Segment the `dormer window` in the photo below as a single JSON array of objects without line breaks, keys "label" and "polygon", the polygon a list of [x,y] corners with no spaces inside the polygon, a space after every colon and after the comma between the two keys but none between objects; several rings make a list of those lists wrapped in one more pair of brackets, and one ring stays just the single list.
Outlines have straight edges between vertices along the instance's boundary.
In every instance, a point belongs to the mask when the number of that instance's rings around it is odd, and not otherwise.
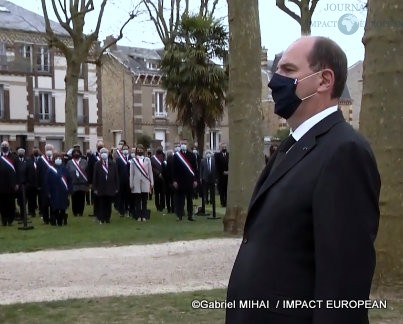
[{"label": "dormer window", "polygon": [[156,62],[146,61],[146,65],[147,69],[153,70],[157,70],[158,68],[158,64]]}]

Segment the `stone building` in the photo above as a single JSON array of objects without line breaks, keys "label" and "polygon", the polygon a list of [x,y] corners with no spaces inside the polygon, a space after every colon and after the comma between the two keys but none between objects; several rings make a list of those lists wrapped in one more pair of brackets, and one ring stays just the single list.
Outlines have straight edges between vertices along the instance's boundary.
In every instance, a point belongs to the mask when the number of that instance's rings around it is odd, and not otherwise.
[{"label": "stone building", "polygon": [[[30,151],[35,145],[43,151],[45,143],[53,143],[57,151],[68,150],[64,147],[65,115],[65,86],[66,60],[62,54],[47,45],[44,17],[4,0],[0,0],[0,140],[8,140],[13,150],[21,146]],[[98,137],[98,124],[97,73],[95,65],[84,63],[79,83],[78,104],[78,133],[79,143],[83,149],[94,147]],[[68,44],[70,39],[66,31],[56,23],[52,23],[52,27],[56,34]]]}]

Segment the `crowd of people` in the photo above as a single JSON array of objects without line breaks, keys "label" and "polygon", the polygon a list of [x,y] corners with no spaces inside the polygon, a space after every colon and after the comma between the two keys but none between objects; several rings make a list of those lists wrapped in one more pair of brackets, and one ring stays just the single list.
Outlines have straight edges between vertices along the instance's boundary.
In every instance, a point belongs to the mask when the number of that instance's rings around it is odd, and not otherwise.
[{"label": "crowd of people", "polygon": [[[215,202],[215,190],[217,186],[222,207],[226,207],[227,193],[229,156],[226,145],[222,143],[220,152],[206,151],[202,158],[196,148],[189,149],[186,140],[182,140],[174,149],[165,151],[161,148],[156,149],[154,155],[140,144],[130,148],[123,139],[116,148],[107,149],[102,141],[98,141],[95,152],[88,151],[83,154],[80,145],[74,145],[67,153],[57,152],[52,144],[47,143],[43,154],[36,146],[30,153],[21,147],[13,151],[7,141],[1,142],[0,177],[0,213],[3,226],[10,226],[16,218],[40,216],[45,224],[60,226],[67,225],[68,211],[71,203],[71,212],[76,217],[83,216],[86,205],[93,205],[90,216],[94,216],[96,221],[102,224],[111,222],[112,208],[116,209],[120,217],[130,217],[138,221],[146,222],[150,217],[149,201],[153,199],[157,211],[176,215],[178,222],[185,216],[185,201],[187,220],[194,221],[194,215],[206,215],[205,204],[212,204],[213,217],[216,217]],[[193,200],[201,197],[202,206],[194,210]]]}]

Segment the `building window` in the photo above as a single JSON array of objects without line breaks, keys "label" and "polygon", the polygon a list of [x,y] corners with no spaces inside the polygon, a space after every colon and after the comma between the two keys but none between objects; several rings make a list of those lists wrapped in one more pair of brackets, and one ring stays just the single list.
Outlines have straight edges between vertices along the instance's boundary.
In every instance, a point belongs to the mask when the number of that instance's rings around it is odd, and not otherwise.
[{"label": "building window", "polygon": [[155,95],[155,102],[154,100],[155,106],[155,117],[166,117],[167,115],[164,103],[164,93],[162,92],[156,92]]},{"label": "building window", "polygon": [[0,84],[0,118],[4,118],[4,108],[5,110],[4,105],[5,107],[4,100],[4,86]]},{"label": "building window", "polygon": [[50,70],[49,61],[50,63],[50,54],[47,46],[38,46],[37,51],[37,71],[44,72],[49,72]]},{"label": "building window", "polygon": [[146,65],[147,69],[153,70],[157,70],[158,68],[158,64],[154,62],[146,61]]},{"label": "building window", "polygon": [[0,69],[7,69],[8,65],[7,58],[6,48],[6,44],[4,42],[0,42]]},{"label": "building window", "polygon": [[85,123],[84,108],[83,102],[84,100],[84,95],[82,94],[78,94],[77,97],[77,121],[79,125],[81,125]]},{"label": "building window", "polygon": [[210,131],[210,150],[215,151],[219,151],[220,137],[220,135],[218,131]]},{"label": "building window", "polygon": [[165,150],[166,134],[165,130],[156,130],[155,133],[155,139],[157,140],[161,140],[161,145],[164,150]]},{"label": "building window", "polygon": [[32,45],[23,45],[22,49],[22,53],[21,53],[26,62],[28,70],[31,71],[32,71],[32,57],[33,59],[32,52]]},{"label": "building window", "polygon": [[52,94],[47,92],[40,92],[39,95],[39,99],[38,116],[40,121],[50,121],[52,116]]}]

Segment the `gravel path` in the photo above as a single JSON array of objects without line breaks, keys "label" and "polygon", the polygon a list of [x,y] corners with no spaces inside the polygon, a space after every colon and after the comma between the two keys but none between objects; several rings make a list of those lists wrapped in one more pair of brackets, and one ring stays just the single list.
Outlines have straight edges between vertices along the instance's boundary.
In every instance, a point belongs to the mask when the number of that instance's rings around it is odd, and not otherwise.
[{"label": "gravel path", "polygon": [[103,248],[88,248],[68,250],[55,250],[25,253],[0,254],[0,304],[8,304],[94,297],[117,296],[160,293],[200,290],[219,288],[226,288],[234,260],[240,244],[240,239],[208,239],[206,240],[184,241],[160,244],[139,245]]}]

